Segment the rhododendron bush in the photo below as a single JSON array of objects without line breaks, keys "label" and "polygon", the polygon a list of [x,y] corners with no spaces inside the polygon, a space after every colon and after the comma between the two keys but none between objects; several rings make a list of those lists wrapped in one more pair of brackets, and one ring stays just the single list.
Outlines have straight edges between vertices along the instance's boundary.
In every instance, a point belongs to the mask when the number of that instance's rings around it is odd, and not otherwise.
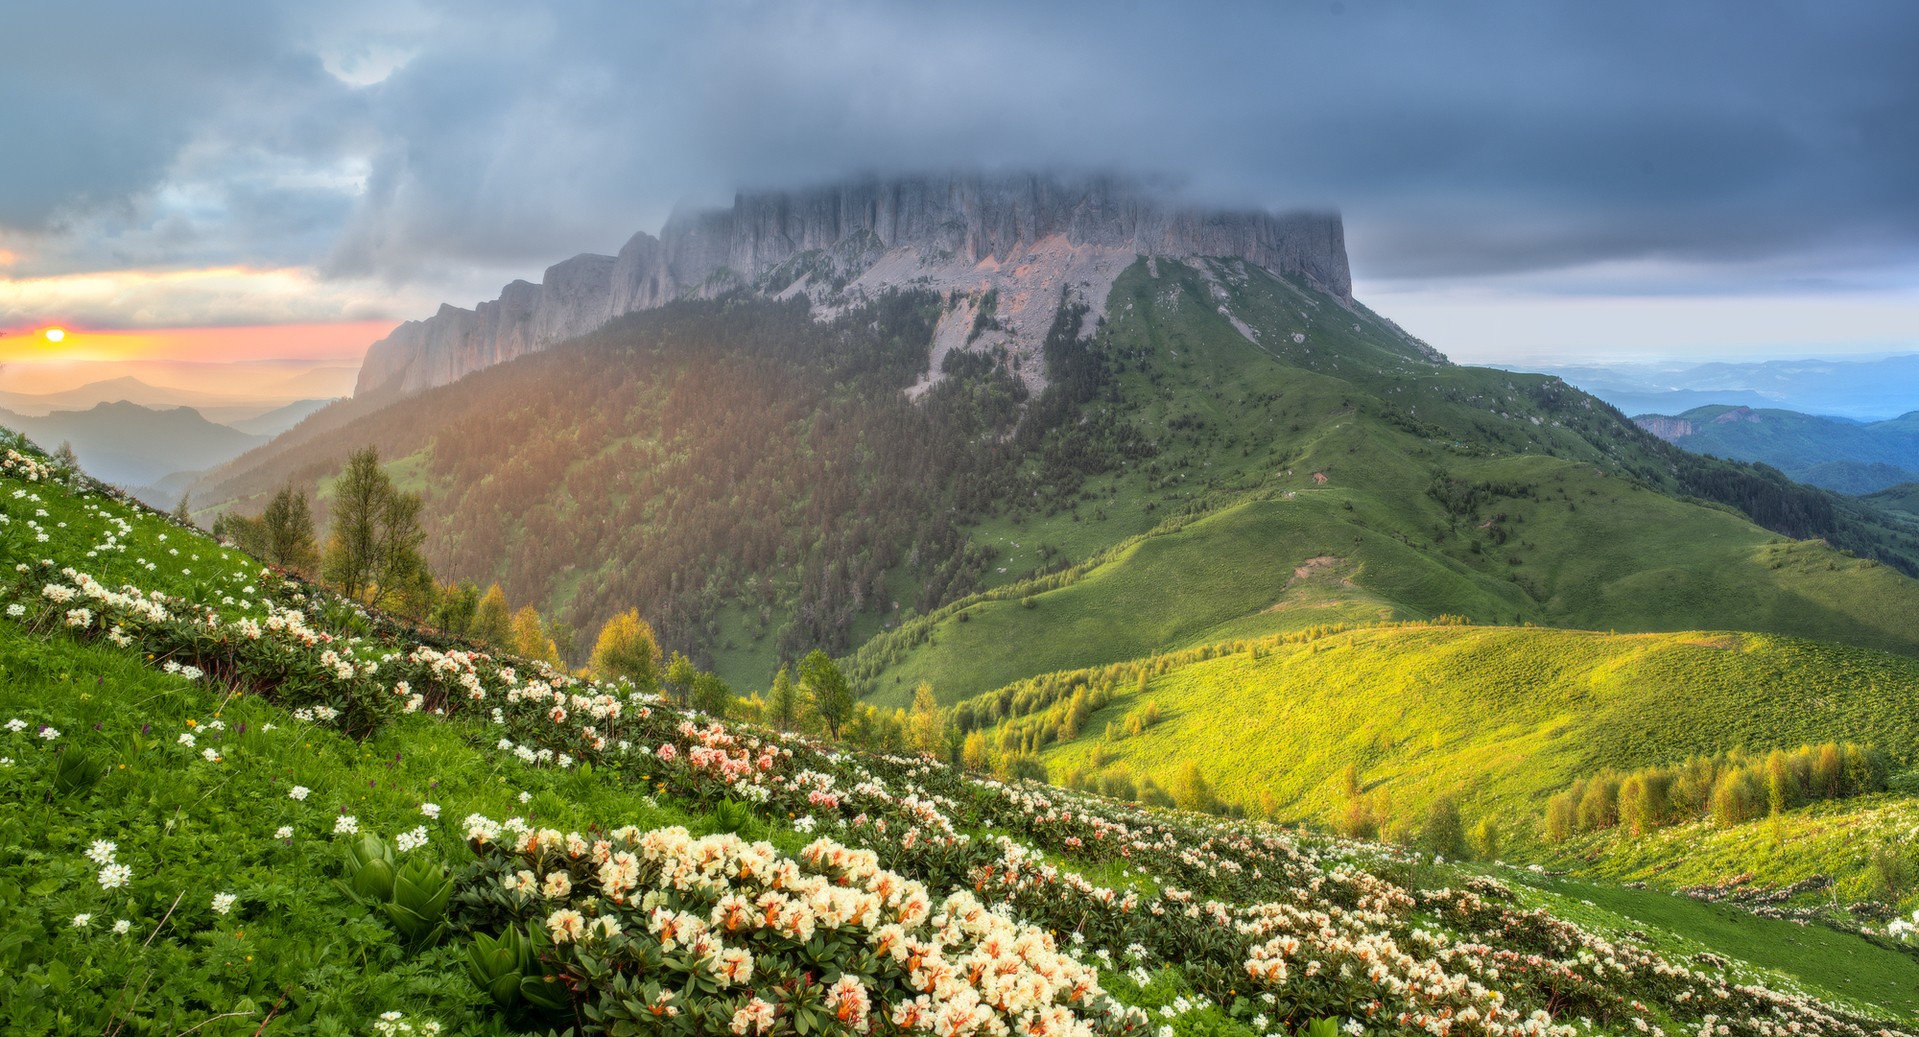
[{"label": "rhododendron bush", "polygon": [[794,861],[767,844],[725,834],[693,839],[683,827],[643,832],[629,828],[588,836],[545,830],[510,834],[483,818],[469,818],[468,835],[483,863],[465,879],[466,924],[479,928],[540,927],[551,949],[545,964],[589,1019],[615,1033],[893,1033],[1070,1035],[1132,1032],[1144,1027],[1144,1015],[1117,1005],[1101,990],[1096,970],[1061,952],[1051,935],[988,907],[965,890],[937,896],[921,884],[878,866],[876,854],[819,839]]}]

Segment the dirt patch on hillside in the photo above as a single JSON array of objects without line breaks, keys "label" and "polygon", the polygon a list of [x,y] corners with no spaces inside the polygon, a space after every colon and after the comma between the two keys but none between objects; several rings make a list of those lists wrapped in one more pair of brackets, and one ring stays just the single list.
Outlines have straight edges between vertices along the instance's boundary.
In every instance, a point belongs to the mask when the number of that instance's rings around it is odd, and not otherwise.
[{"label": "dirt patch on hillside", "polygon": [[1336,556],[1319,556],[1308,559],[1294,570],[1292,583],[1296,583],[1333,573],[1343,560]]}]

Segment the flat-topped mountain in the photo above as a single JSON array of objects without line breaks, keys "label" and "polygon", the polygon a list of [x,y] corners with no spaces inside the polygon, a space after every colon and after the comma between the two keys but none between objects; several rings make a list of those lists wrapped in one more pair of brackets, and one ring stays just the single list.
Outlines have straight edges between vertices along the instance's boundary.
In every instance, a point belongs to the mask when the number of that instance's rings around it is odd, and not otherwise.
[{"label": "flat-topped mountain", "polygon": [[[428,320],[407,322],[369,350],[355,390],[359,396],[382,390],[418,391],[593,330],[614,317],[686,297],[709,297],[739,287],[777,296],[805,295],[819,313],[831,313],[886,286],[914,284],[967,297],[938,328],[932,378],[946,350],[1003,347],[1016,357],[1038,361],[1037,351],[1064,295],[1088,305],[1087,328],[1101,316],[1114,279],[1141,255],[1241,259],[1276,274],[1302,276],[1341,301],[1350,301],[1351,284],[1340,217],[1333,213],[1208,209],[1189,205],[1110,176],[1069,179],[1044,174],[952,175],[867,180],[800,191],[738,194],[731,209],[676,213],[657,236],[639,232],[614,256],[583,254],[550,267],[539,285],[517,280],[472,310],[446,305]],[[1031,386],[1043,384],[1043,363],[1020,364]]]}]

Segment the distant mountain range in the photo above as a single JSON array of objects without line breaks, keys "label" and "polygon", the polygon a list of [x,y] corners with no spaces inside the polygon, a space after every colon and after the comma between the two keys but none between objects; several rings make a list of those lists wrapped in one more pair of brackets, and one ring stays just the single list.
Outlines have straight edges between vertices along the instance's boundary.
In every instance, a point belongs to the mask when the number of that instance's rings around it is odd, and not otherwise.
[{"label": "distant mountain range", "polygon": [[[67,442],[90,475],[124,487],[158,506],[170,506],[194,474],[226,462],[286,431],[330,400],[302,400],[226,424],[208,420],[200,410],[190,406],[149,406],[119,398],[80,409],[25,414],[0,405],[0,424],[17,429],[49,451]],[[83,386],[67,393],[28,397],[30,408],[57,399],[82,401],[117,390],[147,400],[194,396],[189,392],[154,387],[129,378]],[[4,394],[0,400],[10,404],[21,398],[19,394]]]},{"label": "distant mountain range", "polygon": [[1710,404],[1779,409],[1869,421],[1884,420],[1919,409],[1919,355],[1903,355],[1868,361],[1823,360],[1819,359],[1741,363],[1641,363],[1595,364],[1531,368],[1558,376],[1630,414],[1672,415]]},{"label": "distant mountain range", "polygon": [[1745,406],[1710,405],[1691,409],[1676,415],[1642,414],[1633,419],[1640,427],[1676,445],[1698,453],[1769,464],[1800,481],[1849,494],[1873,493],[1902,483],[1919,482],[1919,410],[1885,421],[1862,423],[1778,409],[1757,409]]},{"label": "distant mountain range", "polygon": [[356,360],[289,358],[241,361],[193,361],[162,359],[99,361],[15,361],[0,366],[0,407],[21,414],[42,416],[57,410],[84,410],[104,402],[126,401],[153,408],[192,406],[210,421],[229,424],[254,418],[300,401],[335,398],[350,393],[359,367]]}]

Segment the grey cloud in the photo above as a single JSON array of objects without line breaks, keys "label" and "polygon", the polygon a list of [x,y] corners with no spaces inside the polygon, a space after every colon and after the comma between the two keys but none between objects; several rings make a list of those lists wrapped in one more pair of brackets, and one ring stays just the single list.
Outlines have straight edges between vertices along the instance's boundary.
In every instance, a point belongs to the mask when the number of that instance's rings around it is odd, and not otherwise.
[{"label": "grey cloud", "polygon": [[[1911,260],[1919,250],[1919,79],[1906,70],[1919,35],[1919,8],[1905,3],[1471,3],[976,3],[949,6],[858,2],[384,4],[342,6],[198,3],[124,7],[77,57],[40,56],[30,68],[0,71],[7,95],[0,130],[49,162],[0,174],[0,227],[39,234],[46,254],[76,266],[118,251],[128,264],[189,256],[319,264],[330,276],[485,293],[579,250],[612,251],[635,229],[655,230],[675,203],[723,201],[735,187],[805,184],[857,172],[1028,166],[1114,169],[1169,179],[1200,199],[1275,207],[1336,205],[1347,211],[1355,269],[1374,279],[1467,278],[1638,260],[1755,270],[1812,284]],[[102,22],[103,10],[11,6],[0,27],[53,39]],[[293,174],[356,166],[367,172],[364,192]],[[393,74],[366,87],[342,82],[326,68],[383,70]]]}]

